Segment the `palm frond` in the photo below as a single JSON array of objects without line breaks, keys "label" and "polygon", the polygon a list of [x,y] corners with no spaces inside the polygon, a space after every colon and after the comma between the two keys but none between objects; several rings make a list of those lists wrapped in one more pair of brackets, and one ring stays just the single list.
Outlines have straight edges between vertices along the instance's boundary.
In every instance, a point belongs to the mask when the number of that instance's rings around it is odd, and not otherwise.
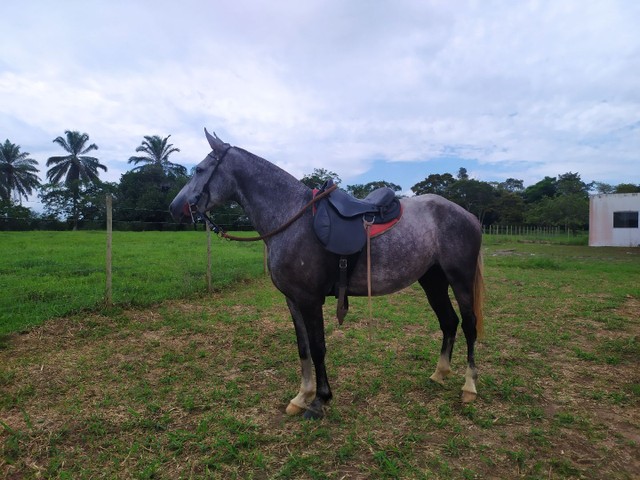
[{"label": "palm frond", "polygon": [[46,165],[48,167],[52,165],[59,165],[59,164],[68,162],[72,157],[71,155],[66,155],[68,156],[56,156],[48,158]]},{"label": "palm frond", "polygon": [[14,197],[19,200],[32,194],[34,188],[37,188],[40,184],[40,180],[37,174],[39,170],[35,167],[39,163],[30,157],[28,152],[20,152],[20,146],[11,142],[7,139],[3,144],[0,144],[0,197],[5,200],[9,200],[13,191]]},{"label": "palm frond", "polygon": [[66,175],[71,165],[71,163],[67,161],[58,161],[53,167],[49,169],[47,173],[47,177],[51,183],[59,183],[62,177]]}]

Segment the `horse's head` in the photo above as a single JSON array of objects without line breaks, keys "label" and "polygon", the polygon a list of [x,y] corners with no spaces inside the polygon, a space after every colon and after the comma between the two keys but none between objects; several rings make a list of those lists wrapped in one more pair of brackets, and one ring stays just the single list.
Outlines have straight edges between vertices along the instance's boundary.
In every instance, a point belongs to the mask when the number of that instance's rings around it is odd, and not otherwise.
[{"label": "horse's head", "polygon": [[224,142],[214,134],[212,135],[205,129],[206,136],[212,151],[196,166],[194,175],[173,200],[169,208],[174,219],[179,222],[192,221],[194,216],[204,213],[228,199],[231,193],[227,178],[222,173],[220,167],[232,146]]}]

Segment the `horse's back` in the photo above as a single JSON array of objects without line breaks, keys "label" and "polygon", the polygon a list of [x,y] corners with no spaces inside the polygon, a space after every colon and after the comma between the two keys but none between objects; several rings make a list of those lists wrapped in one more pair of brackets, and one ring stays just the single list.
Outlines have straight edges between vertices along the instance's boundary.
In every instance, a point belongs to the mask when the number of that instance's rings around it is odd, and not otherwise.
[{"label": "horse's back", "polygon": [[467,245],[471,241],[481,242],[481,225],[476,217],[459,205],[438,195],[432,194],[426,194],[421,196],[411,197],[403,200],[403,206],[408,215],[407,220],[414,225],[419,225],[427,234],[432,236],[439,241],[448,244],[454,243]]},{"label": "horse's back", "polygon": [[[371,243],[371,255],[372,283],[375,295],[386,294],[406,287],[417,281],[435,264],[440,264],[445,269],[449,267],[475,268],[481,242],[481,228],[477,219],[462,207],[438,195],[429,194],[402,199],[403,213],[401,220],[389,231],[373,239]],[[354,273],[352,281],[352,294],[361,295],[366,293],[366,262],[363,255]]]}]

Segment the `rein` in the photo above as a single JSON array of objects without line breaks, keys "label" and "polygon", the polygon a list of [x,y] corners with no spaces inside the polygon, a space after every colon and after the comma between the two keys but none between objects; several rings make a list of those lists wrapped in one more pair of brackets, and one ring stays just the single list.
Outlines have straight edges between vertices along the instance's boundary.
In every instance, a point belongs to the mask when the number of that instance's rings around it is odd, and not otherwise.
[{"label": "rein", "polygon": [[[338,188],[337,185],[333,185],[317,196],[316,196],[300,209],[300,211],[284,224],[269,233],[263,235],[252,237],[242,237],[231,235],[226,232],[219,226],[215,224],[206,212],[198,213],[198,216],[204,220],[207,223],[211,230],[222,238],[233,241],[248,242],[264,240],[284,231],[296,221],[312,206],[318,201],[326,197],[331,193]],[[194,217],[194,224],[196,220]]]}]

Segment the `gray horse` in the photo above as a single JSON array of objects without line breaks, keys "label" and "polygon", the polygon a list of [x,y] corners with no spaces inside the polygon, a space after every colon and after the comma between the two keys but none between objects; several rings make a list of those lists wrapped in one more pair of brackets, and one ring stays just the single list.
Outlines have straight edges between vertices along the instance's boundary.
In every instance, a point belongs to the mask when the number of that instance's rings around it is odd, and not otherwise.
[{"label": "gray horse", "polygon": [[[458,304],[467,345],[467,365],[462,393],[462,402],[472,402],[476,397],[477,370],[474,359],[474,344],[482,329],[483,282],[481,248],[481,228],[477,219],[461,207],[437,195],[424,195],[402,199],[403,214],[401,220],[389,231],[371,240],[371,287],[373,295],[385,295],[405,288],[418,281],[439,321],[443,336],[442,348],[432,380],[442,384],[451,371],[450,362],[459,320],[448,295],[450,286]],[[268,264],[274,286],[285,296],[294,323],[301,365],[301,387],[286,409],[289,415],[304,413],[305,418],[322,418],[325,406],[332,397],[325,367],[325,346],[323,306],[327,294],[337,282],[339,257],[324,249],[313,231],[312,209],[307,209],[302,216],[285,229],[265,240],[268,248]],[[286,224],[312,200],[312,190],[277,166],[245,150],[226,143],[204,130],[212,150],[196,168],[194,175],[171,203],[170,210],[177,222],[192,219],[194,214],[204,214],[213,207],[229,200],[235,201],[243,207],[259,234],[267,234]],[[364,296],[368,294],[367,267],[365,261],[358,261],[349,278],[347,295]]]}]

